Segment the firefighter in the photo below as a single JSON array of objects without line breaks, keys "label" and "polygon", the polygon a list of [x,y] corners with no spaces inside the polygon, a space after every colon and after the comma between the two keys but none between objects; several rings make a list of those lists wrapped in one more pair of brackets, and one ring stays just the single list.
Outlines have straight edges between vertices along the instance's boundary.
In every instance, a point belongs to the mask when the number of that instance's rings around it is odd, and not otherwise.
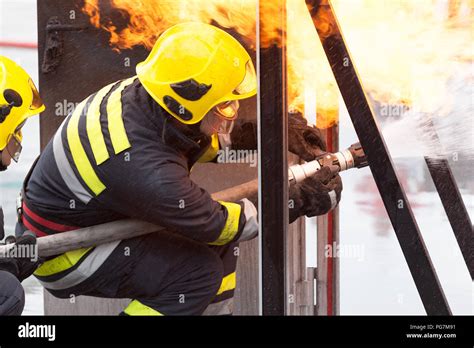
[{"label": "firefighter", "polygon": [[[255,69],[248,53],[232,36],[214,26],[200,23],[183,23],[170,28],[160,36],[148,58],[137,66],[137,75],[108,85],[82,101],[66,119],[44,151],[25,181],[23,192],[23,209],[20,229],[34,231],[38,237],[127,218],[135,218],[166,227],[167,231],[68,252],[47,260],[34,274],[52,295],[61,298],[82,295],[110,298],[131,298],[132,302],[123,310],[122,315],[176,315],[231,314],[233,295],[236,283],[235,273],[238,243],[255,237],[258,229],[256,205],[247,199],[237,202],[218,202],[190,179],[189,174],[194,163],[215,160],[218,149],[227,146],[256,147],[255,126],[251,124],[240,124],[233,130],[238,113],[239,101],[254,96],[257,88]],[[340,198],[341,186],[340,178],[325,170],[292,189],[290,195],[296,200],[292,220],[299,216],[324,214],[336,204],[330,197]],[[303,123],[289,127],[297,133],[299,143],[291,146],[305,156],[314,157],[323,147],[318,130]],[[315,192],[320,199],[317,203],[308,195]],[[312,188],[304,193],[306,185]]]},{"label": "firefighter", "polygon": [[[45,109],[37,90],[29,75],[18,65],[7,57],[0,56],[0,171],[5,171],[12,161],[17,162],[21,152],[22,135],[21,130],[28,118],[41,112]],[[4,254],[0,258],[0,315],[21,315],[25,302],[24,290],[21,285],[22,281],[30,276],[38,265],[38,261],[32,261],[35,256],[30,254],[31,258],[23,257],[8,257]],[[14,247],[36,244],[36,237],[29,233],[18,237]],[[0,240],[4,239],[4,217],[2,208],[0,206]],[[14,237],[9,237],[9,242],[15,242]]]}]

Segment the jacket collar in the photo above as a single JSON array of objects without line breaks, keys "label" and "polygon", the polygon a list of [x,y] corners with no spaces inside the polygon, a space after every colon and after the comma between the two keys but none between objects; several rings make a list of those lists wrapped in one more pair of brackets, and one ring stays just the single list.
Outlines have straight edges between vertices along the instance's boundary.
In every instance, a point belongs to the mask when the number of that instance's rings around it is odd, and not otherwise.
[{"label": "jacket collar", "polygon": [[162,142],[167,145],[175,149],[186,157],[191,165],[194,164],[205,151],[211,143],[211,138],[201,133],[198,125],[186,125],[181,123],[177,120],[164,109],[142,88],[149,98],[152,111],[149,118],[150,122],[154,125],[157,130]]}]

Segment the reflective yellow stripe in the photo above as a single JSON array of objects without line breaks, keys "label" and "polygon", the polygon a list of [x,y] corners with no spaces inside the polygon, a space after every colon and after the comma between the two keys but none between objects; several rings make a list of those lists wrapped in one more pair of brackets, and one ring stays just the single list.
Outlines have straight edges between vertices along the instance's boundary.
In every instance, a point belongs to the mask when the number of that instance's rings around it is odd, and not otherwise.
[{"label": "reflective yellow stripe", "polygon": [[133,82],[137,77],[133,77],[123,81],[120,85],[110,96],[108,100],[107,106],[108,124],[111,141],[116,155],[117,154],[131,147],[125,128],[123,120],[122,111],[122,100],[121,102],[122,91]]},{"label": "reflective yellow stripe", "polygon": [[211,138],[211,142],[210,146],[207,150],[198,160],[199,163],[204,163],[212,161],[218,155],[219,147],[219,141],[218,136],[217,134],[213,134]]},{"label": "reflective yellow stripe", "polygon": [[239,204],[219,201],[228,211],[228,216],[224,227],[218,239],[215,241],[208,244],[215,245],[223,245],[228,243],[232,241],[235,237],[238,231],[241,211],[241,207]]},{"label": "reflective yellow stripe", "polygon": [[152,308],[145,305],[141,303],[137,300],[133,300],[127,307],[124,311],[127,315],[134,316],[163,316],[163,314],[157,311]]},{"label": "reflective yellow stripe", "polygon": [[106,187],[100,180],[94,170],[80,141],[79,130],[79,121],[87,100],[87,99],[78,105],[69,122],[67,130],[67,134],[68,142],[73,159],[80,176],[95,195],[99,195]]},{"label": "reflective yellow stripe", "polygon": [[105,142],[101,127],[100,116],[100,107],[103,100],[106,95],[110,90],[114,84],[112,84],[105,87],[98,92],[91,103],[88,109],[86,122],[87,132],[92,151],[96,161],[97,165],[99,165],[103,163],[109,159],[109,156]]},{"label": "reflective yellow stripe", "polygon": [[78,263],[86,253],[90,251],[92,247],[90,248],[84,248],[68,252],[48,261],[44,262],[34,273],[34,275],[39,276],[48,276],[59,273],[68,269],[69,269]]},{"label": "reflective yellow stripe", "polygon": [[219,295],[225,292],[230,290],[234,290],[236,287],[236,273],[234,272],[223,278],[221,285],[217,293],[217,295]]}]

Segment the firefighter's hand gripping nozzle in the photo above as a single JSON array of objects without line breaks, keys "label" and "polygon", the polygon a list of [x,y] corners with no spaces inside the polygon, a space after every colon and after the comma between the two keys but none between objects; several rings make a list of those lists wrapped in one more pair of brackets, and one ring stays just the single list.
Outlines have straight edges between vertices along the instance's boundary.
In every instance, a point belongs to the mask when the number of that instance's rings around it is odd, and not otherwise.
[{"label": "firefighter's hand gripping nozzle", "polygon": [[289,168],[289,180],[290,184],[302,182],[306,178],[312,176],[324,166],[329,166],[338,168],[338,172],[344,171],[353,168],[362,168],[367,166],[368,164],[365,154],[359,142],[352,145],[347,149],[336,153],[328,153],[318,158],[313,161],[298,165],[294,165]]}]

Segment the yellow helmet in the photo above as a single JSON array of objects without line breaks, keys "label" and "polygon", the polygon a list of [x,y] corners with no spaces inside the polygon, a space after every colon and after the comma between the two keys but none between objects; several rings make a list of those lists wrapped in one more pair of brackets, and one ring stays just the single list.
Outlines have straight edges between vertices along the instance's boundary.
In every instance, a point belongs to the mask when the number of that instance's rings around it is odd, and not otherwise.
[{"label": "yellow helmet", "polygon": [[196,22],[177,24],[165,31],[158,39],[152,51],[145,61],[137,64],[137,75],[142,84],[149,94],[167,111],[185,125],[199,123],[212,108],[226,102],[248,98],[254,96],[257,91],[257,83],[255,69],[250,56],[242,45],[228,33],[212,25]]},{"label": "yellow helmet", "polygon": [[21,135],[20,128],[27,118],[44,111],[45,107],[31,78],[25,70],[11,60],[4,56],[0,56],[0,152],[6,147],[7,143],[11,136],[15,136],[21,139]]}]

